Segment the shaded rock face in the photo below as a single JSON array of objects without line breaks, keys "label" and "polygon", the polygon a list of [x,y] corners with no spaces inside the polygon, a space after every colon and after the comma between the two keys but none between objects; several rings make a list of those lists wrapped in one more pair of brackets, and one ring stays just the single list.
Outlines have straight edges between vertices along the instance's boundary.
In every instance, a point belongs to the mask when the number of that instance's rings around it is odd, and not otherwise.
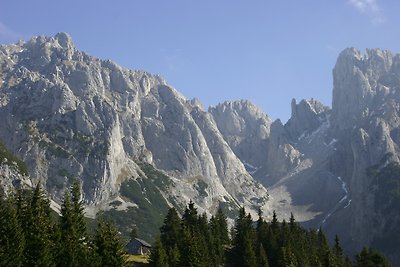
[{"label": "shaded rock face", "polygon": [[[284,126],[279,120],[269,124],[269,134],[263,139],[243,129],[240,125],[262,125],[257,120],[257,116],[252,115],[245,120],[240,114],[240,102],[224,103],[211,111],[227,142],[235,148],[235,141],[240,139],[241,151],[232,149],[243,162],[251,162],[251,157],[245,153],[253,153],[263,160],[251,174],[269,188],[270,198],[269,208],[278,210],[278,215],[287,218],[291,211],[307,225],[314,227],[322,226],[332,238],[338,232],[343,238],[343,243],[350,252],[360,250],[362,245],[375,244],[376,239],[389,234],[380,225],[393,225],[389,222],[398,221],[400,216],[395,218],[377,217],[380,212],[377,208],[372,177],[368,175],[367,170],[383,161],[383,166],[390,162],[399,162],[400,84],[400,56],[378,49],[367,50],[364,54],[352,48],[343,51],[339,56],[333,72],[334,84],[332,110],[315,100],[292,101],[292,116]],[[259,151],[252,148],[254,143],[260,144],[262,139],[263,149]]]},{"label": "shaded rock face", "polygon": [[271,119],[261,110],[249,101],[241,100],[243,101],[225,102],[214,107],[209,107],[209,113],[211,113],[221,133],[236,155],[249,167],[254,166],[254,167],[261,166],[267,161],[266,154],[268,143],[267,141],[270,135]]},{"label": "shaded rock face", "polygon": [[[376,205],[375,196],[371,189],[373,177],[367,173],[367,169],[382,162],[384,165],[390,162],[399,162],[399,141],[398,137],[400,100],[399,96],[400,76],[399,67],[400,59],[399,55],[393,55],[388,51],[384,51],[379,49],[369,50],[364,54],[354,49],[347,49],[340,54],[333,72],[334,76],[333,105],[332,114],[333,120],[332,131],[340,141],[340,147],[338,153],[342,159],[340,166],[336,168],[342,168],[348,183],[352,200],[348,210],[338,215],[347,219],[350,230],[350,237],[354,248],[358,249],[364,244],[370,244],[378,237],[387,233],[380,226],[388,219],[383,216],[377,216],[379,210]],[[388,220],[398,220],[398,218],[391,218]],[[341,229],[342,234],[347,229]],[[334,224],[330,225],[334,229]]]},{"label": "shaded rock face", "polygon": [[[182,203],[192,198],[204,211],[213,212],[222,201],[253,208],[257,205],[265,205],[267,198],[266,189],[253,179],[222,137],[211,115],[203,110],[197,101],[188,101],[161,78],[142,71],[127,70],[108,60],[99,60],[76,49],[70,37],[63,32],[51,37],[35,37],[29,41],[0,47],[0,117],[4,118],[0,133],[0,138],[11,151],[23,159],[28,165],[32,180],[42,182],[55,200],[59,201],[65,188],[76,178],[81,179],[86,200],[94,210],[117,197],[120,184],[127,179],[135,179],[140,173],[137,162],[149,163],[168,174],[173,181],[166,195],[172,195]],[[192,184],[201,179],[206,185],[202,195]]]}]

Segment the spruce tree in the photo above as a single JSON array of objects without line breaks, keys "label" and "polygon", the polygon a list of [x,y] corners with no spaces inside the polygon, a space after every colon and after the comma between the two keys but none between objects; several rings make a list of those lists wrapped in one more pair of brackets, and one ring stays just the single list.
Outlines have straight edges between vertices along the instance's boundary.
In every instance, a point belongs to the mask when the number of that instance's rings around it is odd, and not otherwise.
[{"label": "spruce tree", "polygon": [[51,220],[49,201],[44,192],[38,184],[29,198],[29,203],[26,212],[27,213],[25,219],[28,221],[21,223],[27,227],[23,229],[25,238],[25,249],[24,254],[25,266],[35,266],[46,267],[55,266],[55,259],[53,254],[54,250],[53,248],[54,244],[52,238],[53,226]]},{"label": "spruce tree", "polygon": [[62,245],[61,243],[58,265],[67,267],[76,266],[86,266],[90,263],[89,261],[90,257],[89,253],[91,251],[88,244],[88,240],[86,228],[86,224],[84,218],[84,205],[81,196],[79,184],[75,182],[72,187],[70,192],[65,192],[64,199],[61,209],[60,226]]},{"label": "spruce tree", "polygon": [[340,244],[339,238],[338,235],[335,235],[335,239],[334,241],[335,243],[333,249],[333,253],[335,257],[337,265],[340,266],[342,266],[344,264],[343,257],[343,250]]},{"label": "spruce tree", "polygon": [[218,230],[218,234],[221,241],[223,245],[226,245],[230,243],[229,235],[228,230],[227,218],[226,216],[220,208],[219,208],[215,216],[216,221]]},{"label": "spruce tree", "polygon": [[181,255],[180,250],[183,246],[182,241],[183,228],[182,230],[181,220],[175,208],[173,207],[169,209],[167,214],[164,220],[164,224],[161,226],[160,231],[161,236],[160,237],[162,244],[166,251],[169,261],[169,267],[179,267],[178,263],[180,262],[180,257]]},{"label": "spruce tree", "polygon": [[223,237],[220,230],[220,225],[216,217],[212,216],[209,223],[210,227],[211,236],[210,237],[210,243],[209,245],[211,249],[211,253],[210,257],[212,258],[214,263],[218,266],[223,263],[224,259],[224,249],[223,245],[224,241],[223,242]]},{"label": "spruce tree", "polygon": [[273,213],[273,217],[271,222],[271,226],[272,232],[273,230],[276,234],[277,233],[278,227],[279,222],[278,224],[278,222],[277,215],[274,209]]},{"label": "spruce tree", "polygon": [[349,257],[347,256],[346,255],[343,266],[346,267],[352,267],[353,265]]},{"label": "spruce tree", "polygon": [[332,256],[330,252],[330,248],[325,235],[321,227],[320,227],[317,234],[317,244],[319,248],[319,251],[318,251],[320,262],[321,262],[326,265],[327,264],[330,262],[331,262],[331,258]]},{"label": "spruce tree", "polygon": [[203,256],[200,249],[199,248],[199,237],[194,230],[188,227],[184,227],[183,234],[183,242],[184,246],[182,246],[181,251],[181,253],[180,266],[191,267],[205,267],[208,266],[204,264],[204,261]]},{"label": "spruce tree", "polygon": [[231,261],[234,266],[242,266],[247,267],[256,266],[257,263],[254,246],[255,245],[256,235],[252,223],[253,223],[250,214],[246,215],[244,208],[240,208],[238,218],[235,225],[235,235],[233,240],[234,246],[231,256]]},{"label": "spruce tree", "polygon": [[177,244],[173,246],[173,248],[169,250],[168,258],[169,266],[172,267],[177,267],[181,266],[180,264],[180,260],[181,256],[180,251]]},{"label": "spruce tree", "polygon": [[386,258],[381,254],[378,252],[368,248],[364,247],[360,253],[356,255],[356,267],[389,267],[390,265]]},{"label": "spruce tree", "polygon": [[96,251],[100,266],[117,267],[122,267],[127,265],[126,253],[120,237],[115,227],[109,222],[99,221],[97,226],[95,238],[94,242]]},{"label": "spruce tree", "polygon": [[187,208],[186,208],[182,217],[182,220],[183,224],[189,228],[193,229],[197,228],[198,224],[198,214],[197,210],[194,206],[194,204],[191,200],[190,202]]},{"label": "spruce tree", "polygon": [[18,222],[17,212],[12,198],[6,199],[0,194],[0,266],[8,267],[17,267],[22,266],[23,262],[24,243],[24,239],[19,221]]},{"label": "spruce tree", "polygon": [[285,247],[281,247],[280,251],[279,262],[279,267],[294,267],[298,266],[296,258],[294,254],[291,250],[290,248]]},{"label": "spruce tree", "polygon": [[151,251],[150,260],[150,265],[153,267],[169,267],[168,260],[168,258],[164,247],[160,239],[161,238],[157,238],[154,246]]},{"label": "spruce tree", "polygon": [[269,263],[268,260],[267,255],[264,248],[262,244],[261,245],[260,243],[257,257],[258,261],[258,267],[269,267]]}]

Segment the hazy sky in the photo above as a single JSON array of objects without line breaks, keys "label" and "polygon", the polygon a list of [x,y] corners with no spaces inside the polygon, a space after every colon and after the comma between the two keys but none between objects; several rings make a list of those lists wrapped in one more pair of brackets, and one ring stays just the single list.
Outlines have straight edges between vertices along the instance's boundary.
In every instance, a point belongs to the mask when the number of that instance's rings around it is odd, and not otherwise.
[{"label": "hazy sky", "polygon": [[332,83],[332,72],[338,53],[346,47],[355,47],[361,50],[378,47],[400,53],[400,1],[394,0],[274,0],[141,0],[119,0],[111,1],[71,0],[65,1],[43,0],[32,1],[0,0],[0,44],[7,44],[36,35],[51,35],[63,31],[71,35],[77,47],[91,55],[105,59],[111,59],[123,66],[133,69],[141,69],[163,76],[173,86],[188,98],[197,97],[207,107],[225,100],[249,99],[259,106],[273,118],[281,118],[284,122],[290,117],[290,99],[316,98],[327,105],[331,105]]}]

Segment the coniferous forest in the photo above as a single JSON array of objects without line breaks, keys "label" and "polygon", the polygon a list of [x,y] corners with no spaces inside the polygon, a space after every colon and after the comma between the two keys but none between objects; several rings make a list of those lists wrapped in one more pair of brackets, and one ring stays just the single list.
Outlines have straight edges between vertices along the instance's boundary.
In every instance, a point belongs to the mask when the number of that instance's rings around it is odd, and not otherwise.
[{"label": "coniferous forest", "polygon": [[[181,217],[175,208],[170,208],[160,229],[160,236],[155,240],[150,259],[149,266],[164,267],[192,266],[205,267],[211,266],[254,267],[289,267],[294,266],[309,267],[369,267],[390,266],[385,257],[373,250],[365,248],[352,260],[342,252],[339,236],[335,238],[334,245],[330,246],[322,230],[306,230],[299,226],[292,215],[288,221],[279,222],[275,213],[271,222],[265,222],[260,210],[258,220],[254,222],[244,208],[240,209],[233,228],[229,231],[226,215],[220,210],[208,220],[206,214],[199,214],[191,201]],[[70,191],[66,192],[59,216],[52,213],[49,201],[44,191],[38,186],[33,190],[18,190],[12,195],[0,197],[0,266],[128,266],[127,257],[120,235],[112,223],[100,220],[93,234],[88,234],[79,184],[75,182]]]},{"label": "coniferous forest", "polygon": [[322,230],[306,230],[299,226],[292,215],[289,221],[278,222],[275,212],[271,222],[265,222],[260,211],[258,220],[254,222],[249,214],[246,214],[245,209],[241,208],[234,227],[229,233],[225,215],[220,210],[208,222],[205,214],[199,215],[191,202],[181,218],[174,208],[170,209],[160,230],[160,236],[156,242],[151,255],[151,266],[164,267],[193,266],[205,267],[211,266],[254,267],[335,267],[367,267],[390,266],[385,257],[376,251],[365,248],[352,260],[344,254],[338,237],[335,238],[333,247],[330,246]]},{"label": "coniferous forest", "polygon": [[39,185],[33,190],[17,190],[15,194],[8,197],[0,196],[0,267],[7,267],[34,266],[47,267],[59,266],[63,267],[84,266],[127,266],[124,248],[117,230],[111,223],[102,220],[98,221],[95,233],[89,236],[84,215],[84,204],[81,198],[79,183],[74,183],[70,191],[65,193],[60,216],[51,211],[49,200],[45,192]]}]

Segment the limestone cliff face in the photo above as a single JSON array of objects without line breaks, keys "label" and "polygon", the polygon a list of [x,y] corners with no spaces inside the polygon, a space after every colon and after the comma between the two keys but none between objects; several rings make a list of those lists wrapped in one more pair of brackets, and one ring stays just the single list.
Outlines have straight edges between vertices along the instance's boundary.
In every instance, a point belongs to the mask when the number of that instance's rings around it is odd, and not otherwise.
[{"label": "limestone cliff face", "polygon": [[249,171],[255,171],[254,167],[261,166],[267,161],[266,154],[268,144],[267,140],[269,139],[270,135],[271,120],[269,116],[249,101],[241,100],[243,101],[225,102],[214,107],[210,107],[209,110],[217,124],[218,128],[225,139],[234,152],[246,165]]},{"label": "limestone cliff face", "polygon": [[[376,244],[376,239],[391,235],[387,231],[400,216],[383,216],[377,204],[374,177],[368,174],[368,169],[374,166],[385,166],[391,162],[399,162],[400,90],[400,56],[380,49],[372,49],[362,53],[353,48],[348,48],[340,54],[333,72],[334,88],[332,110],[315,100],[292,101],[292,116],[284,126],[279,120],[269,124],[269,134],[263,139],[245,130],[239,125],[262,125],[255,115],[248,117],[239,116],[241,108],[240,102],[222,104],[213,109],[212,113],[226,140],[234,147],[238,139],[241,145],[240,150],[233,150],[243,162],[250,162],[251,158],[246,153],[253,153],[264,160],[257,163],[257,167],[251,174],[269,188],[271,209],[276,209],[281,217],[288,217],[291,211],[307,225],[315,227],[323,226],[333,238],[334,233],[340,233],[346,248],[352,252],[359,251],[364,244]],[[253,144],[260,146],[262,150],[253,149]],[[386,231],[382,225],[387,225]],[[391,251],[391,255],[398,253]]]},{"label": "limestone cliff face", "polygon": [[44,184],[55,203],[60,201],[63,191],[75,179],[81,179],[86,200],[89,205],[88,215],[95,215],[97,211],[114,209],[132,214],[149,203],[151,208],[161,201],[164,208],[172,205],[181,208],[190,200],[194,201],[201,211],[212,213],[220,206],[229,212],[241,204],[253,211],[262,205],[267,217],[276,209],[280,218],[288,218],[293,211],[298,221],[314,227],[322,226],[331,235],[340,234],[347,250],[356,251],[363,245],[370,245],[390,234],[394,222],[400,221],[400,216],[391,214],[390,218],[380,211],[374,178],[366,171],[374,166],[378,171],[392,162],[400,162],[400,56],[378,49],[368,50],[364,54],[350,47],[340,54],[333,72],[334,83],[332,110],[315,100],[292,101],[292,116],[284,125],[279,119],[273,122],[269,116],[248,101],[225,102],[205,111],[198,100],[188,100],[160,77],[146,72],[125,69],[111,61],[97,59],[77,50],[68,34],[61,33],[51,37],[35,37],[29,41],[0,46],[0,141],[14,154],[26,162],[31,176],[21,175],[10,162],[0,161],[0,186],[9,188],[19,181],[31,185],[40,182]]},{"label": "limestone cliff face", "polygon": [[[394,162],[399,162],[399,137],[398,139],[400,97],[399,93],[400,79],[399,65],[400,61],[400,55],[393,55],[388,51],[378,49],[368,50],[364,54],[352,48],[344,51],[340,54],[333,72],[334,76],[333,105],[332,111],[333,123],[332,131],[340,141],[340,148],[337,153],[341,159],[341,168],[345,179],[347,180],[352,201],[347,211],[338,215],[348,219],[353,246],[358,249],[364,244],[370,243],[386,231],[378,226],[384,224],[385,216],[377,216],[379,209],[377,210],[376,200],[372,188],[373,177],[366,171],[372,166]],[[399,218],[390,218],[395,221]]]},{"label": "limestone cliff face", "polygon": [[[266,204],[267,191],[248,174],[243,165],[222,137],[210,114],[203,110],[198,103],[187,100],[160,77],[141,71],[134,71],[123,68],[109,60],[99,60],[76,49],[68,34],[61,33],[51,37],[35,37],[29,41],[0,47],[0,116],[3,122],[0,132],[0,138],[11,151],[23,159],[28,165],[32,180],[42,182],[57,202],[65,189],[75,178],[82,179],[85,198],[94,211],[119,196],[119,188],[122,182],[140,176],[139,161],[151,164],[171,177],[171,186],[164,192],[166,197],[171,196],[180,203],[193,199],[204,211],[213,212],[222,201],[249,207]],[[201,195],[195,185],[200,180],[206,185]]]}]

